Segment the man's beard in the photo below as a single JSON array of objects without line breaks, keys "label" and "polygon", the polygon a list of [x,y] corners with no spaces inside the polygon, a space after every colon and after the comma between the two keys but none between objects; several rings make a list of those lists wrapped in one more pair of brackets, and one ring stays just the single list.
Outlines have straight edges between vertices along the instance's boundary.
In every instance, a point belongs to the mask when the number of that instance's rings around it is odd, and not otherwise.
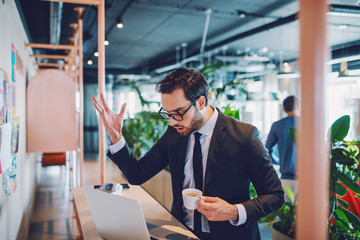
[{"label": "man's beard", "polygon": [[[194,132],[195,131],[199,130],[199,127],[202,125],[203,121],[202,116],[200,112],[196,106],[195,108],[195,114],[192,120],[191,119],[190,126],[188,127],[183,127],[186,129],[183,132],[179,133],[179,134],[183,136],[187,136]],[[179,126],[178,124],[177,126]]]}]

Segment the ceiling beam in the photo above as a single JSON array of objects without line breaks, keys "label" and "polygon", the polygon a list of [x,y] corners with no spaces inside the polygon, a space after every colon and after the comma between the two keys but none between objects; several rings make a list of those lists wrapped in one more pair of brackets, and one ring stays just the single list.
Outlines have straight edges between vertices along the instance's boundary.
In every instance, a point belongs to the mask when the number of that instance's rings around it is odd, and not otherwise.
[{"label": "ceiling beam", "polygon": [[31,54],[30,57],[40,58],[51,59],[65,59],[65,61],[68,57],[68,55],[55,55],[39,54]]},{"label": "ceiling beam", "polygon": [[34,63],[34,64],[39,66],[42,67],[63,67],[67,64],[57,63]]},{"label": "ceiling beam", "polygon": [[95,5],[99,5],[101,1],[99,0],[45,0],[43,1],[56,2],[63,2],[67,3],[80,4]]},{"label": "ceiling beam", "polygon": [[50,49],[54,49],[69,50],[73,50],[71,49],[77,50],[78,48],[78,46],[70,45],[59,45],[51,44],[33,43],[25,43],[25,46],[35,48]]}]

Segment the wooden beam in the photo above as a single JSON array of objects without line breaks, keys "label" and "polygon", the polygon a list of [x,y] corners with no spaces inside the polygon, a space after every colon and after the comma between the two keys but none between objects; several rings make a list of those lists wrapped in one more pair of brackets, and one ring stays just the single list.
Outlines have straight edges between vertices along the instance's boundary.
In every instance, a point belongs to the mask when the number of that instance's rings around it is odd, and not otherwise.
[{"label": "wooden beam", "polygon": [[100,0],[44,0],[42,1],[58,2],[70,3],[77,4],[81,4],[94,5],[98,5],[100,4]]},{"label": "wooden beam", "polygon": [[31,54],[30,57],[40,58],[51,59],[67,59],[68,57],[68,55],[54,55],[38,54]]},{"label": "wooden beam", "polygon": [[[104,43],[105,39],[105,10],[104,1],[106,0],[101,0],[101,4],[98,5],[98,50],[99,54],[98,59],[98,94],[102,93],[106,98],[105,89],[105,47]],[[101,118],[99,116],[99,154],[100,164],[101,176],[100,180],[102,185],[106,180],[106,154],[105,150],[106,146],[105,139],[105,129]]]},{"label": "wooden beam", "polygon": [[55,63],[36,63],[34,64],[42,67],[63,67],[67,64]]},{"label": "wooden beam", "polygon": [[84,123],[83,118],[84,112],[83,81],[83,24],[82,15],[85,9],[84,7],[77,7],[73,9],[78,13],[78,22],[77,27],[79,39],[78,38],[79,50],[79,68],[78,72],[79,76],[79,81],[80,103],[79,124],[79,131],[80,163],[80,187],[83,187],[83,180],[84,158],[84,136],[83,127]]},{"label": "wooden beam", "polygon": [[65,50],[78,49],[78,46],[70,45],[60,45],[50,44],[34,43],[25,43],[25,46],[28,47],[36,48],[49,49],[60,49]]}]

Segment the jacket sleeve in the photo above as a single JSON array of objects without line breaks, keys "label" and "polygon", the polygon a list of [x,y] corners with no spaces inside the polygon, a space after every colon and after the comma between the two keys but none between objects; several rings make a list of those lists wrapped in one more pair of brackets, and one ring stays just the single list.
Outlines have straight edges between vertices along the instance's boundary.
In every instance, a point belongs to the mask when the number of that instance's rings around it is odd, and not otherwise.
[{"label": "jacket sleeve", "polygon": [[245,225],[251,224],[257,221],[261,218],[278,209],[284,204],[284,193],[281,187],[281,182],[271,163],[270,157],[259,138],[257,129],[255,129],[248,147],[249,151],[246,155],[245,165],[246,171],[257,192],[258,197],[242,203],[244,205],[247,215],[247,220]]},{"label": "jacket sleeve", "polygon": [[274,124],[273,124],[267,137],[267,140],[265,146],[269,152],[271,156],[272,150],[273,146],[274,147],[277,142],[276,136],[274,132],[275,127]]},{"label": "jacket sleeve", "polygon": [[158,173],[168,165],[166,137],[168,135],[165,133],[157,142],[141,159],[137,160],[131,151],[127,143],[121,150],[116,153],[112,154],[108,151],[107,155],[119,168],[127,178],[130,184],[139,185],[145,182],[151,178]]},{"label": "jacket sleeve", "polygon": [[279,164],[279,162],[272,158],[272,154],[273,148],[277,143],[278,141],[275,133],[276,129],[275,125],[273,124],[268,135],[267,140],[265,146],[268,151],[270,156],[275,164]]}]

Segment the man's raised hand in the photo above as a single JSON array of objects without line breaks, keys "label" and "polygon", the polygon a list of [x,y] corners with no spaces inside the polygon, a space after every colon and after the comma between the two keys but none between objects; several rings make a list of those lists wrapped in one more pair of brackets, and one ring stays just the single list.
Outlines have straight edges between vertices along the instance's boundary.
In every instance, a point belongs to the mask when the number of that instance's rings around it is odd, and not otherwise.
[{"label": "man's raised hand", "polygon": [[122,128],[123,121],[123,117],[126,107],[126,103],[123,104],[119,113],[120,114],[115,114],[108,106],[102,93],[100,95],[100,100],[97,99],[93,96],[92,95],[93,104],[98,113],[102,120],[104,126],[109,135],[111,143],[114,144],[120,140],[122,136],[121,132]]}]

